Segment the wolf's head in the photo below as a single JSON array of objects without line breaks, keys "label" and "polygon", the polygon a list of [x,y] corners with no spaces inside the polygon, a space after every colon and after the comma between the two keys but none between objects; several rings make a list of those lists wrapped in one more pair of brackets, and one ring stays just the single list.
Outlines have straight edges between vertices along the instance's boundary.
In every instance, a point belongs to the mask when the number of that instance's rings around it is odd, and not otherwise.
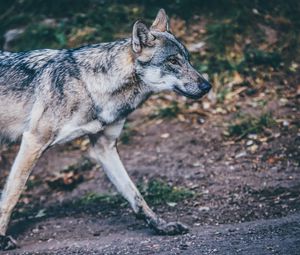
[{"label": "wolf's head", "polygon": [[194,68],[191,64],[189,58],[189,54],[185,46],[176,39],[169,31],[168,18],[164,10],[162,8],[158,13],[150,29],[140,21],[136,22],[133,27],[132,38],[132,49],[135,55],[135,68],[138,76],[152,91],[156,92],[164,90],[172,90],[187,97],[196,99],[201,97],[207,93],[211,88],[211,84],[199,73]]}]

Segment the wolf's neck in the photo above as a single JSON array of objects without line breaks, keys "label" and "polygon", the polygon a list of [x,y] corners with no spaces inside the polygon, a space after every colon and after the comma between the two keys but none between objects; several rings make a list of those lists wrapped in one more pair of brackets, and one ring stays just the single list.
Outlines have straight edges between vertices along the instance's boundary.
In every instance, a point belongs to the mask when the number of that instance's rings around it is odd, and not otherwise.
[{"label": "wolf's neck", "polygon": [[101,93],[112,93],[124,85],[135,81],[134,58],[131,46],[131,40],[129,39],[108,43],[104,43],[96,45],[87,46],[79,49],[74,52],[78,61],[84,68],[86,72],[83,74],[87,87],[93,95],[94,92]]},{"label": "wolf's neck", "polygon": [[136,75],[134,67],[134,56],[132,55],[131,44],[129,39],[126,40],[90,46],[87,46],[81,49],[78,49],[76,59],[85,70],[82,75],[83,80],[89,93],[92,98],[94,104],[94,108],[98,110],[97,114],[99,119],[106,123],[110,123],[119,119],[124,118],[146,99],[151,93],[148,87],[140,81]]},{"label": "wolf's neck", "polygon": [[78,62],[84,69],[83,77],[87,84],[88,90],[94,90],[96,89],[105,93],[109,93],[120,88],[123,84],[130,83],[135,75],[133,54],[131,48],[131,43],[130,39],[126,39],[110,43],[105,43],[96,45],[86,46],[74,51],[74,54]]}]

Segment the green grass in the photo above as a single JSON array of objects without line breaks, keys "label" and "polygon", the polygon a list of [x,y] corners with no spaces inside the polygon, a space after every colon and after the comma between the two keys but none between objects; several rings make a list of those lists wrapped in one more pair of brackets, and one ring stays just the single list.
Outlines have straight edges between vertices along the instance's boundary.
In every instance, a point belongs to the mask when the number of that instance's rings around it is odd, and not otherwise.
[{"label": "green grass", "polygon": [[91,192],[83,196],[78,202],[77,200],[77,204],[82,205],[102,204],[106,204],[108,206],[114,207],[121,204],[126,203],[124,199],[118,194],[100,194],[92,192]]},{"label": "green grass", "polygon": [[[274,51],[272,52],[263,51],[255,49],[250,49],[246,51],[245,52],[245,62],[256,66],[260,65],[267,66],[271,66],[275,68],[279,67],[280,63],[281,63],[282,59],[279,53]],[[242,62],[241,65],[243,64]]]},{"label": "green grass", "polygon": [[157,118],[164,118],[169,119],[176,118],[179,113],[180,113],[180,109],[178,105],[178,102],[174,101],[172,101],[171,104],[165,107],[159,108],[157,110],[153,115],[152,117]]},{"label": "green grass", "polygon": [[238,137],[243,138],[250,134],[259,134],[263,132],[264,132],[265,128],[271,128],[275,126],[276,124],[275,120],[273,118],[271,113],[265,113],[258,117],[247,116],[239,118],[234,124],[229,125],[228,130],[228,132],[229,136],[234,137]]},{"label": "green grass", "polygon": [[130,144],[131,140],[131,138],[135,133],[135,132],[130,126],[128,123],[125,123],[124,127],[121,134],[120,139],[121,143],[126,144]]},{"label": "green grass", "polygon": [[171,202],[177,202],[190,198],[192,198],[195,194],[194,192],[186,188],[182,187],[172,186],[169,184],[161,180],[152,180],[147,183],[148,184],[140,185],[139,184],[139,188],[146,201],[153,205],[159,204],[163,204]]},{"label": "green grass", "polygon": [[[186,188],[182,187],[173,186],[161,180],[157,180],[153,179],[146,183],[142,183],[138,184],[138,187],[145,200],[151,205],[156,205],[182,201],[186,199],[192,198],[195,194],[194,192]],[[127,202],[118,194],[105,194],[89,193],[81,198],[78,203],[80,205],[88,205],[90,206],[94,204],[105,204],[106,207],[111,207],[113,208],[127,205]]]},{"label": "green grass", "polygon": [[[27,205],[21,204],[18,205],[18,209],[14,211],[12,218],[17,219],[24,218],[31,219],[43,217],[50,217],[52,216],[57,217],[66,213],[83,212],[110,212],[115,209],[128,207],[128,203],[119,193],[106,194],[102,194],[91,192],[78,199],[64,202],[61,204],[57,203],[53,204],[49,207],[41,208],[42,205],[31,203]],[[192,191],[183,187],[173,186],[165,182],[165,181],[153,179],[146,183],[140,183],[138,187],[145,200],[150,206],[155,205],[165,205],[171,203],[176,203],[184,200],[193,198],[196,194]]]}]

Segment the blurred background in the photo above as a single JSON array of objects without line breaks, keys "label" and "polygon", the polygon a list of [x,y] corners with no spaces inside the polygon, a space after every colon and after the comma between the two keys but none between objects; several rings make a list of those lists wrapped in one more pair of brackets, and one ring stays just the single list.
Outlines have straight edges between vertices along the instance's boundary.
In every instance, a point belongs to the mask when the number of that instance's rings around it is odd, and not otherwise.
[{"label": "blurred background", "polygon": [[[130,174],[151,206],[166,218],[178,217],[192,226],[210,225],[245,222],[259,219],[278,218],[298,212],[300,208],[300,64],[300,2],[296,0],[251,1],[235,0],[189,0],[145,1],[67,0],[54,1],[48,0],[0,0],[0,48],[9,51],[22,51],[43,48],[72,48],[87,44],[111,41],[130,36],[133,22],[141,18],[150,26],[159,8],[164,8],[169,16],[171,30],[187,47],[191,53],[193,63],[197,70],[207,74],[214,88],[207,97],[198,101],[189,100],[171,93],[155,95],[138,110],[129,117],[119,143],[120,153]],[[64,225],[59,219],[72,218],[74,222],[83,222],[94,234],[100,216],[102,224],[113,219],[118,221],[126,234],[131,229],[139,229],[140,223],[135,223],[127,204],[115,191],[102,172],[85,155],[89,142],[84,138],[72,143],[52,149],[40,161],[29,181],[13,217],[14,222],[21,222],[22,228],[12,227],[10,231],[24,243],[31,241],[67,238],[88,237],[79,228]],[[18,144],[0,145],[1,184],[3,184],[18,148]],[[64,226],[64,231],[54,230],[48,224],[57,224]],[[116,229],[107,227],[105,233],[113,234]]]}]

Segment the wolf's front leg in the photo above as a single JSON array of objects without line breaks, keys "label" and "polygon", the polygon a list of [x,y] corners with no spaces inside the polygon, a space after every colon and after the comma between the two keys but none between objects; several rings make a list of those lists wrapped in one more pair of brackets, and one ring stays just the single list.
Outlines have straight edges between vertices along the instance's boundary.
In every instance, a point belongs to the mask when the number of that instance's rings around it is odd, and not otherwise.
[{"label": "wolf's front leg", "polygon": [[157,234],[170,235],[182,234],[188,232],[188,228],[183,224],[179,222],[174,222],[168,223],[156,215],[149,207],[128,175],[119,157],[116,146],[116,138],[119,136],[123,126],[123,121],[106,129],[102,135],[97,137],[91,137],[92,148],[91,149],[91,156],[99,162],[103,166],[104,170],[109,178],[118,190],[131,205],[138,218],[144,219],[150,227],[156,231]]},{"label": "wolf's front leg", "polygon": [[30,174],[32,169],[40,156],[47,146],[46,144],[41,142],[37,139],[35,135],[29,132],[25,132],[22,137],[20,149],[13,165],[2,194],[0,205],[0,250],[6,250],[16,248],[16,243],[14,239],[10,236],[6,236],[6,232],[13,208],[14,208],[19,198],[28,178]]}]

